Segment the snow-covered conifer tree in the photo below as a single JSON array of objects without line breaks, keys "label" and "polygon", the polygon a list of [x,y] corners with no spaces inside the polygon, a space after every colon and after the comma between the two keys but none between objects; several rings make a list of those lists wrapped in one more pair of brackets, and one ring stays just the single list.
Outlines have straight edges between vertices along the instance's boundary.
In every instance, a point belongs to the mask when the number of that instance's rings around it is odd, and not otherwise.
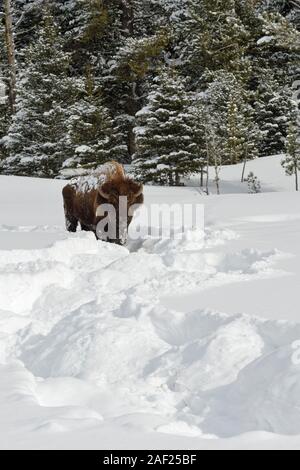
[{"label": "snow-covered conifer tree", "polygon": [[206,98],[207,102],[206,106],[210,109],[209,113],[214,116],[214,122],[215,130],[219,138],[222,151],[222,164],[233,164],[250,160],[258,156],[258,145],[260,137],[260,133],[254,119],[254,113],[251,104],[252,93],[247,90],[242,82],[237,79],[233,73],[221,72],[215,78],[206,91]]},{"label": "snow-covered conifer tree", "polygon": [[299,116],[299,112],[298,108],[295,103],[293,110],[291,114],[291,118],[289,122],[288,132],[286,144],[286,156],[282,163],[287,175],[291,176],[294,175],[295,179],[295,183],[296,191],[299,191],[299,182],[300,160],[300,139]]},{"label": "snow-covered conifer tree", "polygon": [[290,103],[291,93],[289,89],[281,86],[275,78],[272,72],[266,71],[265,75],[261,77],[260,82],[257,88],[254,107],[255,109],[255,120],[259,127],[262,133],[262,139],[259,146],[260,156],[264,156],[280,154],[284,151],[285,141],[287,135],[288,125],[288,118],[290,111]]},{"label": "snow-covered conifer tree", "polygon": [[244,155],[245,143],[247,138],[246,131],[243,126],[243,120],[244,116],[239,112],[239,108],[238,103],[235,95],[231,95],[229,100],[228,107],[227,130],[227,140],[226,145],[228,154],[229,162],[232,164],[240,163]]},{"label": "snow-covered conifer tree", "polygon": [[109,98],[110,106],[113,106],[115,110],[115,120],[119,135],[123,135],[123,140],[124,154],[119,156],[130,161],[132,156],[136,150],[135,136],[133,130],[135,123],[135,115],[142,107],[149,90],[150,84],[148,83],[156,71],[158,62],[162,61],[162,54],[168,40],[168,36],[165,30],[161,30],[157,34],[140,38],[129,37],[124,39],[123,43],[118,49],[110,64],[110,68],[104,76],[104,87]]},{"label": "snow-covered conifer tree", "polygon": [[195,164],[197,148],[193,133],[194,117],[190,107],[190,98],[186,91],[184,82],[173,69],[164,69],[154,80],[147,104],[137,115],[137,124],[134,130],[136,137],[137,150],[134,163],[136,176],[146,182],[151,182],[169,185],[180,185],[181,178],[195,171]]},{"label": "snow-covered conifer tree", "polygon": [[242,183],[243,181],[247,162],[259,156],[259,145],[262,135],[258,126],[254,120],[254,111],[250,103],[245,100],[250,98],[242,87],[237,87],[230,96],[228,104],[226,143],[226,154],[228,163],[234,164],[244,162],[242,178]]},{"label": "snow-covered conifer tree", "polygon": [[70,115],[68,123],[69,132],[68,136],[71,148],[73,149],[74,156],[64,162],[62,174],[65,175],[72,174],[72,170],[76,168],[76,174],[79,174],[81,169],[85,172],[88,168],[94,168],[110,160],[119,158],[118,134],[115,129],[114,122],[109,113],[108,109],[104,106],[102,96],[101,90],[95,86],[95,80],[90,68],[88,68],[87,73],[84,90],[81,97],[70,107]]},{"label": "snow-covered conifer tree", "polygon": [[184,52],[187,70],[196,80],[206,70],[214,71],[220,69],[242,75],[248,68],[248,63],[245,54],[249,38],[249,33],[237,13],[236,9],[235,0],[223,0],[219,1],[205,0],[190,0],[189,4],[190,20],[186,22],[186,30],[189,40],[185,47]]},{"label": "snow-covered conifer tree", "polygon": [[261,192],[261,184],[257,176],[252,172],[250,172],[247,178],[248,188],[248,193],[251,194],[257,194]]},{"label": "snow-covered conifer tree", "polygon": [[35,43],[30,45],[26,52],[26,61],[24,69],[19,75],[17,86],[18,92],[16,106],[16,112],[5,141],[5,146],[10,155],[2,164],[3,171],[7,173],[52,177],[58,174],[64,160],[69,157],[70,147],[67,138],[67,124],[71,105],[78,90],[76,79],[69,77],[69,54],[64,51],[64,43],[51,13],[46,9],[44,13],[44,20],[37,39]]}]

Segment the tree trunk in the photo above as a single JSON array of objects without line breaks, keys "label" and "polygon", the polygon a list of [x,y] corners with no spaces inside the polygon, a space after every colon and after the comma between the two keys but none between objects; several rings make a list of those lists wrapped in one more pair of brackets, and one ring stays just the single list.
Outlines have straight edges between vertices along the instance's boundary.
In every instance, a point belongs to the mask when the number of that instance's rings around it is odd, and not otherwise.
[{"label": "tree trunk", "polygon": [[134,33],[134,13],[133,0],[121,0],[122,20],[122,27],[124,34],[128,36],[128,37],[132,37]]},{"label": "tree trunk", "polygon": [[200,187],[202,188],[204,184],[204,168],[205,167],[201,166],[201,170],[199,171],[201,171],[200,176]]},{"label": "tree trunk", "polygon": [[209,197],[209,157],[207,160],[207,169],[206,184],[206,192]]},{"label": "tree trunk", "polygon": [[217,167],[215,167],[216,178],[215,178],[217,193],[217,195],[220,195],[220,183],[219,172]]},{"label": "tree trunk", "polygon": [[181,178],[179,174],[177,173],[179,172],[175,172],[175,182],[176,186],[180,186],[181,184]]},{"label": "tree trunk", "polygon": [[245,181],[245,172],[247,163],[247,159],[245,157],[243,168],[241,180],[242,183],[246,182]]},{"label": "tree trunk", "polygon": [[205,163],[207,163],[206,167],[207,167],[206,187],[206,191],[208,197],[209,195],[209,173],[210,155],[210,150],[208,138],[208,134],[206,130],[205,132],[206,148],[207,162]]},{"label": "tree trunk", "polygon": [[299,187],[298,172],[298,166],[296,162],[295,169],[295,177],[296,187],[296,191],[299,191]]},{"label": "tree trunk", "polygon": [[242,183],[244,183],[245,179],[245,173],[246,167],[248,160],[248,147],[247,145],[247,149],[244,161],[243,170],[241,180]]},{"label": "tree trunk", "polygon": [[245,181],[245,175],[247,163],[248,162],[249,150],[248,144],[247,142],[247,147],[246,149],[244,162],[242,176],[241,182],[244,183]]},{"label": "tree trunk", "polygon": [[12,10],[11,0],[4,0],[4,6],[5,18],[4,22],[5,26],[5,35],[7,52],[7,56],[9,68],[9,102],[12,114],[16,113],[15,112],[16,92],[16,64],[15,47],[13,33]]},{"label": "tree trunk", "polygon": [[220,165],[218,159],[217,161],[216,150],[216,145],[214,144],[213,146],[215,154],[215,181],[217,190],[217,194],[220,195]]},{"label": "tree trunk", "polygon": [[133,126],[130,124],[128,131],[128,151],[131,158],[136,152],[136,140]]}]

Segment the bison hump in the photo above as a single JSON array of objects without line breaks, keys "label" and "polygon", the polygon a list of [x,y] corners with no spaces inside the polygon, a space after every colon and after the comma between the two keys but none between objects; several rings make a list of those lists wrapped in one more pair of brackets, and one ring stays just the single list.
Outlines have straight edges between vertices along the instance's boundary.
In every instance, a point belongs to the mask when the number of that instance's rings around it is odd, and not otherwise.
[{"label": "bison hump", "polygon": [[78,192],[84,193],[96,190],[108,181],[112,180],[116,178],[125,178],[125,175],[123,166],[115,162],[109,162],[105,164],[98,167],[94,170],[88,175],[75,178],[70,181],[70,185]]}]

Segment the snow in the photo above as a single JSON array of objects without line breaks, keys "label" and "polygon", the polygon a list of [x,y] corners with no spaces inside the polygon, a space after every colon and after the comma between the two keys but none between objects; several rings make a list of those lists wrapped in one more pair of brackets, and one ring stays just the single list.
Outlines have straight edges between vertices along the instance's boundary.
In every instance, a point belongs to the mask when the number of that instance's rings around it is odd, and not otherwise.
[{"label": "snow", "polygon": [[75,153],[87,153],[91,151],[91,147],[90,147],[86,145],[80,145],[82,146],[78,146],[75,150]]},{"label": "snow", "polygon": [[92,172],[87,175],[79,177],[76,177],[71,180],[69,184],[75,188],[77,192],[83,193],[88,192],[92,190],[98,189],[99,187],[105,183],[109,175],[113,175],[116,171],[115,165],[110,163],[103,164],[98,167]]},{"label": "snow", "polygon": [[5,85],[1,80],[0,78],[0,104],[5,104],[7,98],[6,97],[6,87]]},{"label": "snow", "polygon": [[268,44],[274,40],[274,36],[265,36],[261,38],[257,41],[257,45],[259,45]]},{"label": "snow", "polygon": [[[252,171],[256,177],[257,176],[261,183],[263,193],[276,192],[287,192],[294,191],[295,187],[294,179],[289,176],[285,175],[281,163],[285,156],[283,155],[276,156],[261,158],[247,163],[245,174],[245,179]],[[244,194],[248,193],[248,185],[241,183],[241,179],[243,167],[242,163],[237,165],[222,167],[220,175],[221,180],[220,185],[222,194]],[[216,194],[215,184],[212,184],[215,176],[213,167],[210,170],[210,191],[212,194]],[[199,186],[199,176],[196,176],[187,181],[187,184],[195,186]]]},{"label": "snow", "polygon": [[179,188],[145,187],[146,205],[162,203],[205,203],[206,221],[204,233],[200,228],[189,231],[181,240],[153,238],[129,242],[127,248],[98,242],[91,233],[66,234],[64,226],[61,190],[65,182],[0,176],[0,449],[112,449],[116,448],[209,449],[287,449],[300,447],[300,374],[299,347],[300,333],[298,293],[300,278],[300,223],[299,194],[294,192],[293,179],[284,175],[279,156],[251,162],[247,171],[253,171],[262,183],[262,194],[247,194],[247,184],[240,183],[241,166],[222,168],[222,195],[203,196],[197,185],[199,177],[191,178],[191,186]]}]

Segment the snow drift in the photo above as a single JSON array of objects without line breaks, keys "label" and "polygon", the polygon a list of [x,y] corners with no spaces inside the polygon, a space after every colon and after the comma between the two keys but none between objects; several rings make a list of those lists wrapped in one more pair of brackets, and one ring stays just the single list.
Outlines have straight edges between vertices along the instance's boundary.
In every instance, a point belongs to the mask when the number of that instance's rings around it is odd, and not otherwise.
[{"label": "snow drift", "polygon": [[[82,233],[67,235],[54,215],[50,231],[55,240],[45,239],[40,248],[11,247],[0,251],[0,447],[5,448],[100,448],[127,447],[201,448],[247,447],[264,442],[266,447],[289,446],[300,434],[300,364],[295,359],[295,346],[300,338],[300,325],[288,316],[277,319],[276,292],[267,292],[273,315],[263,315],[255,307],[255,298],[241,293],[253,286],[280,286],[286,294],[293,278],[292,273],[298,263],[299,248],[296,242],[300,219],[298,195],[282,195],[292,203],[284,215],[275,194],[270,203],[269,196],[243,196],[246,202],[241,209],[240,196],[207,199],[207,229],[189,231],[182,240],[167,240],[157,237],[130,243],[126,248],[97,242],[92,234]],[[21,225],[4,214],[1,234],[30,234],[41,237],[50,230],[43,225],[42,215],[36,218],[36,225]],[[227,309],[225,305],[239,302],[242,297],[244,307],[251,310],[251,315]],[[148,188],[148,202],[157,198],[157,190],[168,201],[168,191]],[[189,188],[181,188],[179,198],[193,199],[200,196]],[[58,184],[44,181],[43,185],[51,187]],[[234,292],[234,300],[223,292]],[[213,308],[218,301],[225,308]],[[13,185],[19,179],[11,178]]]}]

